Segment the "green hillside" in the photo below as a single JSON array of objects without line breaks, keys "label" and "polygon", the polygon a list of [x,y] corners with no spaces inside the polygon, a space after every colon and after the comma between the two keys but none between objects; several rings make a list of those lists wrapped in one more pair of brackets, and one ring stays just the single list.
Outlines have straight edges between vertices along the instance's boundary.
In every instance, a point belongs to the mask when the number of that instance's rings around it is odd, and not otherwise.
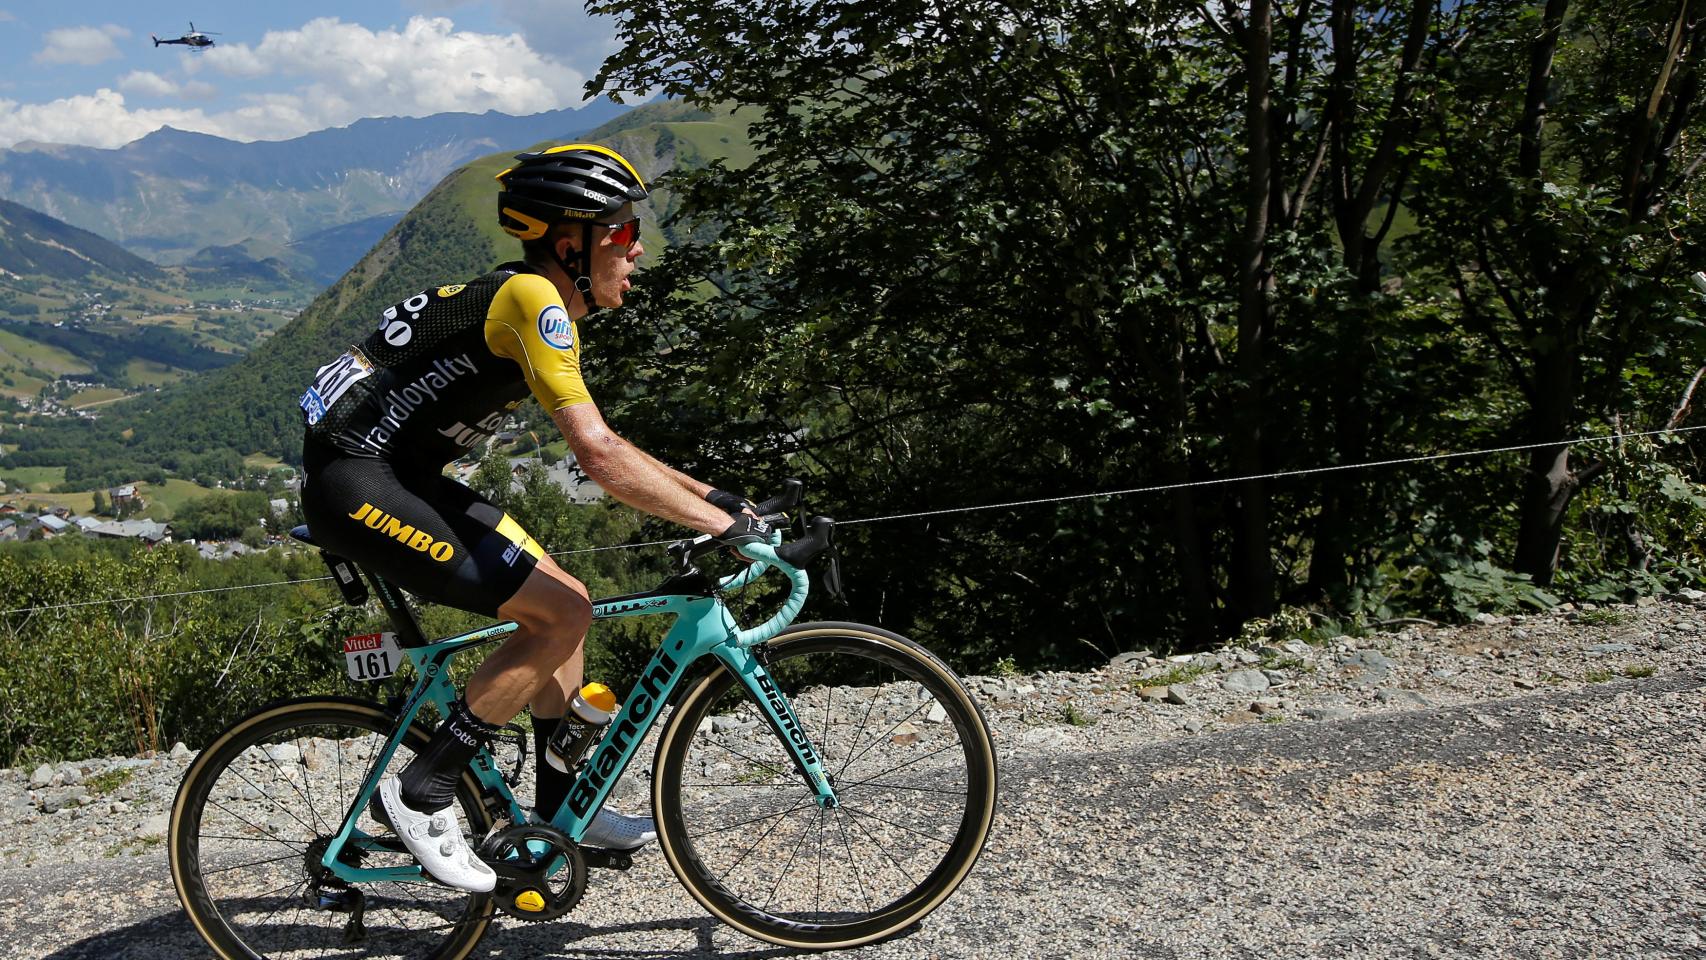
[{"label": "green hillside", "polygon": [[[293,461],[300,455],[300,412],[295,402],[313,370],[347,344],[362,339],[381,310],[426,286],[476,276],[517,253],[516,243],[495,225],[495,175],[511,163],[513,154],[539,144],[518,144],[514,148],[473,161],[444,179],[352,268],[296,318],[237,364],[154,394],[105,407],[97,429],[118,459],[169,466],[186,455],[224,449],[243,454],[262,453]],[[623,151],[650,181],[679,163],[700,164],[712,156],[749,157],[744,123],[728,116],[718,117],[674,103],[643,106],[586,137]],[[660,194],[647,213],[647,242],[660,244],[665,240],[652,215],[668,203],[667,194]]]},{"label": "green hillside", "polygon": [[96,272],[108,277],[159,279],[162,273],[156,265],[97,235],[16,203],[0,200],[0,269],[11,275],[43,274],[64,278],[80,278]]}]

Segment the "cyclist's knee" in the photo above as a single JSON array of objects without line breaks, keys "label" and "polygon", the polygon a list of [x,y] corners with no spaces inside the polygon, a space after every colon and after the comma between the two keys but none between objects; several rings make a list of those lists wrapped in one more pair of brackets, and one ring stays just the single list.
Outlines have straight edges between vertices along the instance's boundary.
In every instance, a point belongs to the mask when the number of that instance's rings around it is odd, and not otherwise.
[{"label": "cyclist's knee", "polygon": [[584,584],[553,565],[548,569],[543,566],[537,568],[514,597],[500,608],[500,615],[519,624],[523,635],[533,642],[547,645],[562,659],[567,659],[579,645],[591,623],[592,615],[591,603]]}]

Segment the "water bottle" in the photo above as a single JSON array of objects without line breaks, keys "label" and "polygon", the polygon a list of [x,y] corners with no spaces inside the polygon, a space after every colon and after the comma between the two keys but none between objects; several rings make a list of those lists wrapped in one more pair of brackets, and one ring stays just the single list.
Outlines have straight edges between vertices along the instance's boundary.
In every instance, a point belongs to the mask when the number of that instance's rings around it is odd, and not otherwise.
[{"label": "water bottle", "polygon": [[564,716],[548,741],[544,759],[557,771],[567,773],[577,763],[588,748],[603,732],[617,709],[616,697],[604,684],[594,682],[584,685],[572,699]]}]

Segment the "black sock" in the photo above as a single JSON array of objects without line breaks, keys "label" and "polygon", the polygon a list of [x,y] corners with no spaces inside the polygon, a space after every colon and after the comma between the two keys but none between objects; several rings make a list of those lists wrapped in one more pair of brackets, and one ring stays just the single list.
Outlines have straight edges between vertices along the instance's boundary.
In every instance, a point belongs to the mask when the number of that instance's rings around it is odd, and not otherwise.
[{"label": "black sock", "polygon": [[571,774],[558,771],[546,760],[546,745],[560,723],[562,718],[544,718],[535,716],[533,722],[533,735],[537,771],[535,805],[535,812],[542,819],[547,820],[553,816],[566,798],[573,781]]},{"label": "black sock", "polygon": [[464,700],[458,699],[452,706],[449,717],[439,726],[426,747],[401,773],[401,798],[408,807],[421,812],[436,811],[454,803],[456,786],[463,772],[482,746],[503,728],[485,723],[471,713]]}]

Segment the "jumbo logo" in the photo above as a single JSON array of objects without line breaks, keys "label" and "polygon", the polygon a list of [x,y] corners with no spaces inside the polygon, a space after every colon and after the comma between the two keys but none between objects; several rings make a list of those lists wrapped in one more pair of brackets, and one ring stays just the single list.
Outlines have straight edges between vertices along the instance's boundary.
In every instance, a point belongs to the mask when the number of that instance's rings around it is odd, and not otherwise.
[{"label": "jumbo logo", "polygon": [[361,521],[368,527],[393,538],[415,550],[425,553],[438,562],[448,561],[453,555],[454,549],[450,543],[436,540],[426,532],[417,530],[411,525],[403,524],[395,518],[370,503],[364,503],[357,512],[347,515],[353,519]]},{"label": "jumbo logo", "polygon": [[543,309],[538,316],[538,330],[544,342],[556,349],[565,351],[574,348],[574,332],[572,323],[563,307],[553,304]]}]

